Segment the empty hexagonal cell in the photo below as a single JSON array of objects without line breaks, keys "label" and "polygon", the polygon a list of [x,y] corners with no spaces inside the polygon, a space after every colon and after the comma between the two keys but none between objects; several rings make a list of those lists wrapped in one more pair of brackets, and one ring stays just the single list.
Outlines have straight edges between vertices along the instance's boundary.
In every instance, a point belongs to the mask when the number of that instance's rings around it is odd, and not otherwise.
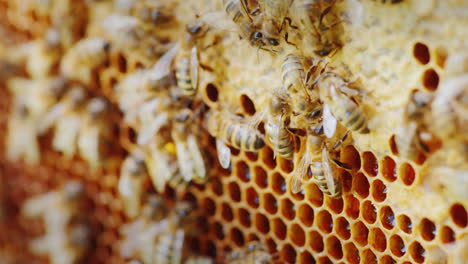
[{"label": "empty hexagonal cell", "polygon": [[345,211],[346,215],[354,219],[356,219],[359,215],[359,200],[357,199],[352,195],[346,195],[344,199],[345,209]]},{"label": "empty hexagonal cell", "polygon": [[283,216],[288,219],[290,220],[294,219],[296,209],[294,203],[292,203],[289,199],[285,198],[286,199],[281,200],[280,205],[280,211],[282,215]]},{"label": "empty hexagonal cell", "polygon": [[266,188],[268,185],[268,178],[267,174],[263,168],[259,166],[255,166],[254,169],[254,180],[257,186],[261,188]]},{"label": "empty hexagonal cell", "polygon": [[412,229],[413,225],[411,220],[408,216],[404,215],[399,215],[397,218],[397,223],[399,228],[404,232],[410,234],[412,233]]},{"label": "empty hexagonal cell", "polygon": [[235,172],[238,178],[244,182],[246,182],[250,181],[251,178],[251,174],[250,169],[246,163],[242,161],[240,161],[236,163],[235,168]]},{"label": "empty hexagonal cell", "polygon": [[418,263],[423,263],[425,259],[425,256],[426,252],[419,242],[415,241],[412,243],[411,243],[408,249],[411,256],[414,261]]},{"label": "empty hexagonal cell", "polygon": [[398,257],[401,257],[406,253],[406,249],[405,244],[402,238],[399,236],[395,234],[391,236],[389,240],[389,247],[392,254]]},{"label": "empty hexagonal cell", "polygon": [[353,264],[359,264],[360,260],[360,255],[358,250],[355,245],[351,242],[344,244],[344,253],[345,259],[348,263]]},{"label": "empty hexagonal cell", "polygon": [[277,162],[281,171],[287,174],[292,172],[294,169],[294,164],[292,160],[288,160],[281,157],[277,156]]},{"label": "empty hexagonal cell", "polygon": [[367,175],[372,176],[376,176],[378,173],[378,164],[377,160],[375,156],[372,152],[368,151],[367,151],[362,154],[363,166],[364,171]]},{"label": "empty hexagonal cell", "polygon": [[379,260],[379,264],[395,264],[396,262],[392,257],[388,255],[386,255],[382,256]]},{"label": "empty hexagonal cell", "polygon": [[392,154],[394,155],[398,155],[398,150],[395,140],[395,135],[392,135],[389,140],[389,147],[390,149]]},{"label": "empty hexagonal cell", "polygon": [[435,91],[438,87],[439,83],[439,76],[437,72],[434,69],[430,68],[426,70],[425,70],[422,76],[422,83],[425,88],[431,91]]},{"label": "empty hexagonal cell", "polygon": [[245,227],[250,227],[251,223],[251,216],[247,209],[241,208],[240,207],[237,211],[238,218],[240,223]]},{"label": "empty hexagonal cell", "polygon": [[268,218],[261,214],[257,213],[255,216],[255,225],[258,231],[259,231],[264,234],[268,233],[270,230],[270,225],[268,219]]},{"label": "empty hexagonal cell", "polygon": [[294,245],[301,247],[304,246],[305,242],[305,233],[303,229],[297,224],[294,223],[289,229],[288,232],[288,236],[290,240],[294,243]]},{"label": "empty hexagonal cell", "polygon": [[229,221],[229,222],[233,220],[233,213],[231,208],[228,203],[223,202],[221,208],[221,215],[224,220]]},{"label": "empty hexagonal cell", "polygon": [[273,191],[277,194],[282,194],[286,192],[286,183],[284,178],[278,173],[274,173],[271,177],[271,186]]},{"label": "empty hexagonal cell", "polygon": [[239,186],[236,182],[232,182],[228,184],[228,189],[229,195],[232,201],[239,202],[241,199],[241,191]]},{"label": "empty hexagonal cell", "polygon": [[372,197],[375,201],[379,202],[383,202],[386,198],[387,194],[387,188],[385,184],[380,180],[379,179],[375,179],[372,183],[371,189]]},{"label": "empty hexagonal cell", "polygon": [[382,159],[381,164],[381,171],[383,176],[387,181],[392,182],[396,180],[397,179],[396,164],[394,160],[390,157],[389,156],[386,156]]},{"label": "empty hexagonal cell", "polygon": [[334,213],[339,214],[343,211],[344,207],[343,199],[341,197],[337,198],[331,198],[326,196],[325,199],[325,203],[328,209],[329,209],[334,212]]},{"label": "empty hexagonal cell", "polygon": [[248,160],[253,161],[257,161],[258,159],[258,153],[256,152],[244,152],[244,154],[247,158]]},{"label": "empty hexagonal cell", "polygon": [[336,218],[335,223],[335,231],[341,239],[346,240],[350,238],[351,234],[350,230],[351,230],[349,223],[344,217],[340,216],[341,217]]},{"label": "empty hexagonal cell", "polygon": [[462,227],[462,228],[467,226],[468,222],[468,216],[467,212],[465,208],[462,204],[456,203],[452,205],[450,209],[450,215],[452,220],[457,226]]},{"label": "empty hexagonal cell", "polygon": [[212,180],[210,182],[211,188],[213,192],[214,193],[219,196],[221,196],[223,193],[223,186],[219,179],[220,178],[212,178]]},{"label": "empty hexagonal cell", "polygon": [[277,212],[278,208],[278,203],[274,196],[273,195],[269,193],[265,193],[263,196],[263,207],[267,212],[271,214],[275,214]]},{"label": "empty hexagonal cell", "polygon": [[272,220],[272,229],[275,235],[278,239],[284,240],[286,236],[287,229],[286,226],[283,221],[279,218],[276,218]]},{"label": "empty hexagonal cell", "polygon": [[377,210],[372,202],[368,200],[367,200],[362,203],[362,207],[361,212],[362,210],[362,216],[367,223],[372,224],[376,221],[377,215]]},{"label": "empty hexagonal cell", "polygon": [[280,253],[281,258],[287,263],[295,263],[296,261],[296,252],[294,248],[291,245],[287,244],[285,245],[284,245]]},{"label": "empty hexagonal cell", "polygon": [[363,246],[367,245],[368,241],[368,237],[369,231],[365,224],[360,221],[356,222],[351,226],[351,235],[353,240],[361,246]]},{"label": "empty hexagonal cell", "polygon": [[451,243],[455,241],[455,233],[451,228],[447,226],[443,226],[440,230],[439,233],[439,237],[442,243]]},{"label": "empty hexagonal cell", "polygon": [[262,162],[270,169],[274,169],[276,166],[276,161],[274,157],[274,153],[272,149],[270,147],[266,146],[259,151],[259,155]]},{"label": "empty hexagonal cell", "polygon": [[424,240],[429,241],[433,240],[435,238],[436,232],[436,227],[434,223],[428,219],[426,218],[424,218],[420,221],[419,226],[419,230],[421,235]]},{"label": "empty hexagonal cell", "polygon": [[361,252],[362,263],[371,264],[377,264],[377,258],[375,254],[373,253],[371,249],[366,249]]},{"label": "empty hexagonal cell", "polygon": [[307,251],[303,251],[303,252],[299,254],[298,259],[298,263],[301,264],[311,264],[316,262],[312,254]]},{"label": "empty hexagonal cell", "polygon": [[329,256],[333,257],[333,258],[338,260],[342,258],[343,256],[342,246],[338,238],[332,235],[328,237],[327,238],[325,242],[325,247],[327,252]]},{"label": "empty hexagonal cell", "polygon": [[361,173],[358,173],[354,175],[352,182],[352,188],[355,194],[356,193],[359,197],[363,198],[366,198],[369,194],[370,185],[368,180],[366,176],[365,175]]},{"label": "empty hexagonal cell", "polygon": [[205,86],[205,90],[206,98],[207,98],[212,102],[217,102],[218,100],[218,88],[213,83],[209,83]]},{"label": "empty hexagonal cell", "polygon": [[224,233],[223,225],[222,224],[218,222],[214,222],[211,226],[211,233],[213,233],[218,240],[220,240],[224,239],[225,234]]},{"label": "empty hexagonal cell", "polygon": [[317,262],[317,264],[331,264],[333,263],[327,256],[323,256],[319,258]]},{"label": "empty hexagonal cell", "polygon": [[316,207],[320,207],[323,203],[323,194],[317,186],[316,184],[311,182],[312,183],[307,184],[305,188],[305,193],[306,199]]},{"label": "empty hexagonal cell", "polygon": [[324,210],[323,210],[319,212],[318,212],[315,220],[317,225],[320,230],[326,233],[330,233],[332,231],[333,227],[333,220],[331,215],[328,211]]},{"label": "empty hexagonal cell", "polygon": [[208,215],[214,216],[213,215],[215,214],[216,210],[216,206],[214,202],[214,201],[207,197],[203,199],[202,204],[202,208],[204,212]]},{"label": "empty hexagonal cell", "polygon": [[310,226],[312,226],[314,219],[314,211],[308,204],[304,203],[303,203],[299,205],[298,210],[298,217],[303,224],[309,227]]},{"label": "empty hexagonal cell", "polygon": [[323,238],[320,234],[320,233],[314,230],[313,230],[308,233],[308,242],[311,249],[316,252],[322,252],[324,248],[324,245]]},{"label": "empty hexagonal cell", "polygon": [[375,249],[380,252],[382,252],[386,249],[387,245],[387,243],[385,235],[379,228],[373,228],[370,230],[369,237],[369,242],[371,246]]},{"label": "empty hexagonal cell", "polygon": [[420,42],[416,42],[413,47],[413,55],[416,60],[417,61],[421,64],[425,65],[425,64],[429,63],[430,59],[430,55],[429,48],[425,44]]},{"label": "empty hexagonal cell", "polygon": [[249,205],[254,208],[258,208],[259,206],[259,199],[258,194],[254,188],[251,187],[246,190],[246,200]]},{"label": "empty hexagonal cell", "polygon": [[415,172],[413,168],[410,164],[405,162],[405,163],[402,164],[399,169],[399,176],[402,182],[406,185],[410,185],[414,182],[415,178]]},{"label": "empty hexagonal cell", "polygon": [[244,112],[249,115],[254,115],[256,111],[255,105],[254,104],[252,100],[246,94],[242,94],[240,97],[240,104]]},{"label": "empty hexagonal cell", "polygon": [[395,225],[396,223],[395,216],[391,207],[387,206],[383,206],[380,210],[379,213],[379,217],[383,227],[387,229],[392,229]]},{"label": "empty hexagonal cell", "polygon": [[273,239],[269,237],[270,238],[267,238],[265,243],[267,248],[269,252],[276,252],[278,250],[277,247],[277,246]]},{"label": "empty hexagonal cell", "polygon": [[341,152],[340,161],[348,165],[354,170],[359,170],[361,166],[361,159],[358,151],[351,145],[347,145],[349,146],[344,147]]},{"label": "empty hexagonal cell", "polygon": [[236,245],[240,247],[244,245],[244,238],[242,233],[239,229],[235,228],[232,228],[230,232],[230,240],[236,244]]}]

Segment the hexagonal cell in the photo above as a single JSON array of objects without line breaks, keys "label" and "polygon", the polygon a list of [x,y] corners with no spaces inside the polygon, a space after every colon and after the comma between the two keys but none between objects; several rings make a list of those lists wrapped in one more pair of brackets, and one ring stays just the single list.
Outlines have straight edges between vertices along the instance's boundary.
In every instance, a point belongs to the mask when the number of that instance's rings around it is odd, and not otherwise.
[{"label": "hexagonal cell", "polygon": [[216,209],[216,205],[212,199],[206,197],[206,198],[203,199],[202,204],[202,208],[205,213],[210,216],[211,216],[215,215]]},{"label": "hexagonal cell", "polygon": [[369,194],[370,185],[368,180],[366,176],[365,175],[361,173],[358,173],[354,175],[352,182],[352,188],[355,194],[356,193],[359,197],[363,198],[366,198]]},{"label": "hexagonal cell", "polygon": [[265,234],[269,232],[270,231],[270,227],[269,223],[268,218],[263,215],[259,213],[258,212],[255,216],[255,225],[257,229],[258,230],[262,233]]},{"label": "hexagonal cell", "polygon": [[299,259],[298,263],[301,264],[310,264],[317,263],[312,255],[312,254],[307,251],[302,251],[304,252],[300,253],[299,258],[297,259]]},{"label": "hexagonal cell", "polygon": [[419,226],[419,230],[421,235],[424,240],[429,241],[433,240],[435,238],[436,232],[436,227],[434,223],[427,218],[424,218],[420,221]]},{"label": "hexagonal cell", "polygon": [[425,259],[425,256],[426,252],[419,242],[415,241],[412,243],[411,243],[408,249],[411,256],[414,261],[418,263],[423,263]]},{"label": "hexagonal cell", "polygon": [[348,263],[353,264],[359,264],[360,260],[360,257],[359,252],[355,245],[351,242],[344,244],[344,253],[345,259]]},{"label": "hexagonal cell", "polygon": [[385,184],[380,180],[379,179],[375,179],[372,183],[371,189],[372,197],[375,201],[379,202],[383,202],[386,198],[387,194],[387,188]]},{"label": "hexagonal cell", "polygon": [[347,145],[349,146],[344,147],[341,152],[340,161],[350,166],[352,170],[359,170],[361,167],[361,159],[358,151],[351,145]]},{"label": "hexagonal cell", "polygon": [[212,102],[217,102],[218,100],[218,88],[212,83],[208,83],[205,87],[205,93],[207,98]]},{"label": "hexagonal cell", "polygon": [[213,233],[218,240],[223,240],[225,236],[223,226],[222,224],[218,222],[214,222],[211,226],[211,231],[209,232]]},{"label": "hexagonal cell", "polygon": [[251,223],[251,216],[247,209],[241,208],[240,207],[237,211],[238,218],[240,223],[245,227],[250,227]]},{"label": "hexagonal cell", "polygon": [[369,231],[365,224],[360,221],[356,222],[351,226],[351,235],[353,240],[361,246],[363,246],[367,245],[368,241],[368,237]]},{"label": "hexagonal cell", "polygon": [[375,156],[372,152],[368,151],[367,151],[362,154],[363,166],[364,171],[367,175],[372,176],[376,176],[378,173],[378,164],[377,160]]},{"label": "hexagonal cell", "polygon": [[258,187],[262,188],[266,188],[268,185],[268,177],[266,172],[263,168],[259,166],[255,166],[253,172],[254,170],[254,181]]},{"label": "hexagonal cell", "polygon": [[413,55],[416,60],[421,64],[424,65],[430,62],[430,53],[429,48],[425,44],[420,42],[416,42],[413,47]]},{"label": "hexagonal cell", "polygon": [[342,184],[342,191],[343,193],[347,193],[351,191],[352,185],[352,179],[353,177],[350,172],[349,172],[345,170],[341,172]]},{"label": "hexagonal cell", "polygon": [[362,263],[371,264],[377,264],[377,258],[375,254],[373,253],[371,249],[366,249],[362,251],[361,255],[362,259]]},{"label": "hexagonal cell", "polygon": [[221,215],[223,219],[229,222],[233,220],[234,217],[233,214],[231,207],[227,203],[223,202],[221,208]]},{"label": "hexagonal cell", "polygon": [[356,219],[359,215],[359,200],[357,199],[352,195],[346,195],[344,201],[345,207],[345,211],[346,215],[354,219]]},{"label": "hexagonal cell", "polygon": [[277,156],[277,162],[281,171],[287,174],[291,173],[294,169],[294,164],[292,160],[288,160],[281,157]]},{"label": "hexagonal cell", "polygon": [[304,225],[309,227],[312,226],[314,219],[314,210],[307,204],[303,203],[299,205],[298,210],[298,217],[299,219]]},{"label": "hexagonal cell", "polygon": [[395,234],[391,236],[389,240],[389,247],[392,254],[398,257],[401,257],[406,253],[406,249],[405,244],[402,238],[399,236]]},{"label": "hexagonal cell", "polygon": [[256,208],[255,209],[259,207],[259,199],[258,194],[254,188],[250,187],[246,190],[246,198],[247,204],[249,204],[252,208]]},{"label": "hexagonal cell", "polygon": [[413,184],[413,183],[415,179],[415,172],[413,168],[410,164],[405,162],[405,163],[402,164],[399,169],[399,175],[401,180],[404,184],[409,186],[409,185]]},{"label": "hexagonal cell", "polygon": [[285,245],[284,245],[280,253],[281,258],[286,262],[289,263],[295,263],[296,257],[296,252],[294,248],[291,245],[287,244]]},{"label": "hexagonal cell", "polygon": [[240,104],[244,112],[245,113],[251,116],[255,114],[256,113],[256,109],[254,104],[252,100],[246,94],[242,94],[240,97]]},{"label": "hexagonal cell", "polygon": [[291,220],[295,218],[296,210],[295,204],[290,201],[289,199],[285,198],[284,199],[280,201],[280,211],[283,216],[287,219]]},{"label": "hexagonal cell", "polygon": [[276,218],[272,220],[272,229],[275,235],[278,239],[283,240],[286,238],[286,234],[287,230],[286,226],[283,221],[279,218]]},{"label": "hexagonal cell", "polygon": [[247,158],[250,161],[254,162],[258,160],[258,153],[256,152],[244,152],[244,154]]},{"label": "hexagonal cell", "polygon": [[334,263],[328,258],[329,257],[323,256],[319,258],[317,263],[320,264],[330,264]]},{"label": "hexagonal cell", "polygon": [[377,210],[371,201],[367,200],[362,203],[362,216],[367,223],[372,224],[376,221],[377,215]]},{"label": "hexagonal cell", "polygon": [[228,189],[229,195],[232,201],[237,202],[239,202],[241,199],[241,191],[239,186],[236,182],[232,182],[228,184]]},{"label": "hexagonal cell", "polygon": [[288,236],[291,241],[297,246],[301,247],[304,246],[305,242],[305,233],[303,229],[297,224],[292,224],[292,225],[288,231]]},{"label": "hexagonal cell", "polygon": [[390,182],[396,181],[397,177],[396,164],[394,160],[390,157],[388,156],[386,156],[382,159],[381,164],[381,171],[384,178],[385,179]]},{"label": "hexagonal cell", "polygon": [[316,207],[318,207],[322,206],[323,202],[323,194],[317,186],[316,184],[311,182],[312,183],[307,184],[305,188],[305,193],[306,199]]},{"label": "hexagonal cell", "polygon": [[219,196],[223,195],[224,191],[223,190],[223,186],[219,178],[212,178],[210,182],[212,192]]},{"label": "hexagonal cell", "polygon": [[272,238],[268,237],[270,238],[267,238],[265,243],[267,247],[269,252],[277,252],[277,245]]},{"label": "hexagonal cell", "polygon": [[274,196],[273,195],[269,193],[265,193],[263,196],[263,207],[267,212],[271,214],[275,214],[277,212],[278,208],[278,203]]},{"label": "hexagonal cell", "polygon": [[333,220],[331,215],[328,211],[324,210],[321,211],[316,214],[316,220],[315,220],[317,225],[320,230],[326,233],[331,233],[331,232],[333,228]]},{"label": "hexagonal cell", "polygon": [[323,239],[319,232],[313,230],[308,233],[308,242],[311,249],[316,252],[322,252],[324,248],[324,244]]},{"label": "hexagonal cell", "polygon": [[394,134],[390,137],[389,142],[389,147],[391,151],[392,154],[398,156],[398,150],[395,140],[395,136]]},{"label": "hexagonal cell", "polygon": [[425,88],[431,91],[435,91],[438,87],[439,83],[439,76],[437,72],[434,69],[430,68],[425,71],[424,72],[422,76],[422,83]]},{"label": "hexagonal cell", "polygon": [[411,220],[408,216],[404,215],[399,215],[397,218],[397,223],[400,229],[404,232],[410,234],[412,233],[412,229],[413,225]]},{"label": "hexagonal cell", "polygon": [[350,238],[351,234],[350,230],[351,230],[349,223],[344,217],[341,216],[335,219],[335,231],[338,235],[340,237],[344,240],[348,240]]},{"label": "hexagonal cell", "polygon": [[258,241],[260,240],[258,236],[256,234],[252,233],[250,233],[247,238],[247,243],[253,241]]},{"label": "hexagonal cell", "polygon": [[388,255],[386,255],[382,256],[379,260],[379,264],[395,264],[396,262],[392,257]]},{"label": "hexagonal cell", "polygon": [[455,241],[455,233],[451,228],[447,226],[443,226],[440,230],[439,233],[439,237],[441,242],[445,244],[446,243],[451,243]]},{"label": "hexagonal cell", "polygon": [[325,242],[325,247],[328,254],[330,256],[337,260],[341,259],[343,256],[342,246],[338,238],[332,235],[328,237]]},{"label": "hexagonal cell", "polygon": [[386,249],[387,245],[385,234],[378,228],[372,228],[370,231],[369,238],[369,242],[371,246],[375,249],[380,252],[382,252]]},{"label": "hexagonal cell", "polygon": [[274,153],[272,149],[270,147],[266,146],[259,151],[259,155],[262,162],[270,169],[274,169],[276,166],[276,161],[274,157]]},{"label": "hexagonal cell", "polygon": [[270,181],[272,189],[276,194],[284,194],[286,191],[286,184],[285,180],[282,175],[278,173],[274,173],[271,177],[271,181]]},{"label": "hexagonal cell", "polygon": [[235,168],[235,172],[237,176],[241,181],[245,182],[249,182],[251,178],[251,174],[250,169],[247,164],[243,161],[240,161],[236,163]]},{"label": "hexagonal cell", "polygon": [[230,232],[230,240],[236,244],[237,246],[241,247],[243,246],[245,242],[244,243],[244,238],[242,233],[239,229],[235,228],[232,228]]},{"label": "hexagonal cell", "polygon": [[387,206],[383,206],[380,210],[379,213],[379,217],[383,227],[387,229],[392,229],[395,225],[396,223],[395,216],[391,207]]},{"label": "hexagonal cell", "polygon": [[462,204],[456,203],[452,205],[450,209],[450,216],[453,222],[458,226],[463,228],[467,226],[468,222],[468,215],[466,210]]}]

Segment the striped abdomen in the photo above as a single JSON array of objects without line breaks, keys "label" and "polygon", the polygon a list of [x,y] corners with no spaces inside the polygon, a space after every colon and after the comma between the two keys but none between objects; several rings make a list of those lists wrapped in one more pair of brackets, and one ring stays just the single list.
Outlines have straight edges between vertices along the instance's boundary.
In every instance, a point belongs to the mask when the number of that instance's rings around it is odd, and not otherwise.
[{"label": "striped abdomen", "polygon": [[303,82],[305,78],[305,74],[303,65],[300,58],[297,55],[289,54],[285,59],[282,65],[282,79],[284,87],[291,93],[296,93],[303,88]]},{"label": "striped abdomen", "polygon": [[267,122],[265,129],[268,136],[269,140],[273,146],[272,146],[277,155],[290,160],[293,158],[294,148],[294,138],[292,134],[283,127],[278,129],[278,124],[274,122]]},{"label": "striped abdomen", "polygon": [[367,133],[368,131],[367,124],[367,120],[365,115],[362,111],[359,106],[349,99],[342,96],[336,96],[332,98],[332,102],[330,105],[331,111],[334,117],[341,122],[341,124],[350,130],[355,131],[359,133]]},{"label": "striped abdomen", "polygon": [[238,24],[241,23],[244,18],[244,16],[240,8],[240,0],[223,0],[223,2],[224,8],[229,17],[236,23]]},{"label": "striped abdomen", "polygon": [[248,151],[256,151],[260,149],[265,145],[264,141],[259,133],[253,128],[245,124],[232,122],[232,120],[220,120],[220,136],[229,144],[238,149]]},{"label": "striped abdomen", "polygon": [[177,85],[182,91],[186,96],[192,96],[195,94],[196,90],[192,82],[191,71],[191,62],[190,53],[182,52],[176,59],[175,64]]},{"label": "striped abdomen", "polygon": [[[340,196],[342,192],[342,188],[341,183],[340,181],[333,181],[335,186],[334,187],[334,192],[332,193],[328,185],[327,180],[325,174],[326,173],[323,168],[323,165],[321,161],[316,161],[311,164],[310,168],[313,176],[312,178],[313,182],[315,182],[321,191],[326,195],[332,197],[338,197]],[[331,178],[334,175],[330,175]]]}]

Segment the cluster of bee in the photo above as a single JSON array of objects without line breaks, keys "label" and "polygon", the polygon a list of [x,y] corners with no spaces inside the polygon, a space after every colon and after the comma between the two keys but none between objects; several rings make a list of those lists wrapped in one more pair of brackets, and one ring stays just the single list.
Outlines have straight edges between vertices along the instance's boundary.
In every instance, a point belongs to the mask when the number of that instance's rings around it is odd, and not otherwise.
[{"label": "cluster of bee", "polygon": [[34,239],[30,244],[29,247],[34,254],[41,255],[48,255],[51,263],[56,264],[75,263],[82,258],[87,249],[89,248],[91,240],[91,232],[85,221],[81,217],[79,204],[83,197],[84,187],[80,182],[67,182],[59,191],[54,191],[31,198],[24,203],[22,209],[22,215],[29,218],[35,218],[42,217],[44,221],[45,233],[42,237]]}]

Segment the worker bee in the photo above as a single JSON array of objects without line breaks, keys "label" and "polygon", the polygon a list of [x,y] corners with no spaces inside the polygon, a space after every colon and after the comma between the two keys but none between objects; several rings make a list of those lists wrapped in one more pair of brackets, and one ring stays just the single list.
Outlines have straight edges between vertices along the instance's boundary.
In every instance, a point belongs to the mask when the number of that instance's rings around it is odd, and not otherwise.
[{"label": "worker bee", "polygon": [[143,185],[147,175],[147,171],[142,154],[137,152],[134,152],[126,157],[122,164],[120,172],[120,176],[118,184],[118,188],[119,192],[122,197],[123,204],[124,210],[128,217],[133,218],[137,216],[140,212],[140,205],[143,192]]},{"label": "worker bee", "polygon": [[270,254],[264,246],[257,241],[252,241],[247,244],[247,246],[239,251],[233,252],[229,257],[228,255],[227,263],[232,264],[238,264],[245,263],[243,264],[268,263],[273,263],[275,257]]},{"label": "worker bee", "polygon": [[169,14],[170,14],[170,10],[157,1],[147,0],[137,1],[135,2],[131,12],[132,15],[138,18],[142,21],[146,23],[150,23],[154,25],[161,25],[170,22],[172,18]]},{"label": "worker bee", "polygon": [[43,39],[38,40],[33,43],[34,44],[28,52],[28,58],[26,58],[26,70],[30,76],[34,79],[45,78],[51,73],[54,66],[56,66],[60,59],[60,35],[56,29],[49,29]]},{"label": "worker bee", "polygon": [[60,70],[63,75],[71,79],[75,79],[85,84],[89,84],[92,80],[91,72],[98,66],[105,62],[108,58],[108,53],[110,49],[110,43],[103,39],[95,37],[91,38],[87,38],[76,43],[64,56],[60,65]]},{"label": "worker bee", "polygon": [[226,110],[213,110],[207,114],[205,121],[205,127],[212,136],[217,138],[216,145],[217,143],[218,158],[223,168],[228,168],[230,163],[230,149],[226,146],[224,142],[238,149],[251,152],[255,152],[264,147],[265,143],[263,137],[256,129],[256,125],[260,123],[261,119],[261,115],[259,115],[246,122],[241,117],[233,115]]},{"label": "worker bee", "polygon": [[270,0],[259,0],[259,6],[261,13],[262,28],[263,38],[265,39],[264,43],[268,43],[268,45],[277,46],[280,42],[281,32],[287,20],[291,26],[291,19],[287,16],[288,12],[293,0],[282,0],[278,1]]},{"label": "worker bee", "polygon": [[158,192],[164,192],[165,185],[168,183],[174,187],[183,187],[188,183],[180,176],[175,159],[175,147],[173,142],[161,142],[161,135],[158,135],[153,142],[150,143],[145,152],[145,160],[148,170],[148,172],[152,181],[153,185]]}]

